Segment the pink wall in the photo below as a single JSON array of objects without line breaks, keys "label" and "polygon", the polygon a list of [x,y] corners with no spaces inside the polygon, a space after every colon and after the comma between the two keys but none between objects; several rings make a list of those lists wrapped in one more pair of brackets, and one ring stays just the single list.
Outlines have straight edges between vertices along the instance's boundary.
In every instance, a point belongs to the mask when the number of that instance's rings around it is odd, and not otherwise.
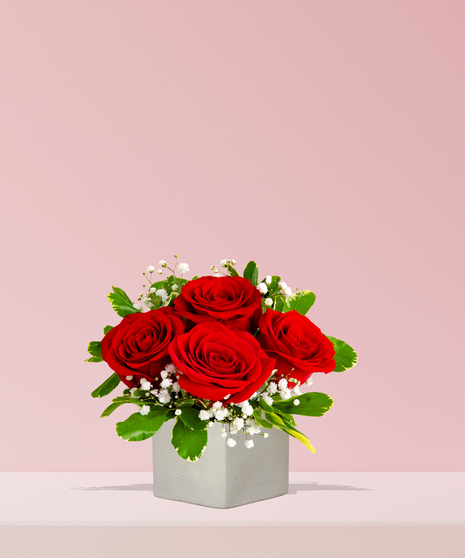
[{"label": "pink wall", "polygon": [[315,290],[318,300],[310,316],[326,332],[349,341],[359,350],[360,363],[351,373],[316,377],[314,387],[333,396],[336,405],[324,418],[299,421],[319,452],[314,456],[296,442],[292,444],[292,470],[465,471],[463,440],[465,379],[463,362],[464,316],[463,222],[465,163],[465,37],[463,30],[465,3],[458,1],[297,1],[162,1],[82,0],[78,2],[17,0],[2,4],[0,25],[0,174],[2,178],[2,373],[0,469],[5,470],[150,470],[150,442],[131,445],[117,438],[113,424],[129,414],[123,409],[107,420],[97,418],[107,402],[92,400],[89,394],[110,373],[105,364],[85,364],[87,342],[100,336],[102,326],[118,322],[105,297],[113,283],[137,296],[145,268],[178,253],[195,274],[205,274],[224,257],[234,257],[241,265],[256,258],[264,274],[280,273],[290,286]]}]

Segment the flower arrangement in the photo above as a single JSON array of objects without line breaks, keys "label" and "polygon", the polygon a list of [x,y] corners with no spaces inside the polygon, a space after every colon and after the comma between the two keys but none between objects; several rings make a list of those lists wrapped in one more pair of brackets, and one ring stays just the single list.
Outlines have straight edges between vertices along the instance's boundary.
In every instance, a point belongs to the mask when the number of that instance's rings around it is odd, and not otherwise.
[{"label": "flower arrangement", "polygon": [[276,428],[298,439],[311,451],[315,450],[306,436],[297,429],[294,415],[322,416],[334,403],[327,394],[315,392],[302,393],[301,387],[312,385],[311,376],[317,372],[341,372],[354,366],[358,360],[355,351],[343,341],[325,335],[306,315],[315,300],[315,295],[307,290],[293,292],[277,275],[267,276],[259,282],[257,264],[251,260],[240,277],[234,260],[221,260],[222,272],[212,265],[213,276],[196,276],[189,280],[184,278],[190,267],[184,263],[178,264],[176,255],[173,270],[163,259],[156,273],[165,277],[156,282],[155,267],[149,266],[144,274],[146,291],[134,303],[122,289],[114,287],[108,298],[115,311],[123,319],[115,326],[105,326],[103,340],[89,343],[90,362],[106,362],[114,373],[91,394],[95,398],[108,395],[122,382],[126,387],[101,414],[106,417],[123,404],[133,404],[139,409],[124,421],[116,424],[117,434],[126,441],[140,441],[153,436],[165,422],[173,419],[172,444],[181,458],[194,462],[201,457],[207,445],[209,428],[216,422],[222,423],[221,435],[229,447],[234,447],[242,436],[246,447],[253,448],[253,435],[268,437],[267,429]]}]

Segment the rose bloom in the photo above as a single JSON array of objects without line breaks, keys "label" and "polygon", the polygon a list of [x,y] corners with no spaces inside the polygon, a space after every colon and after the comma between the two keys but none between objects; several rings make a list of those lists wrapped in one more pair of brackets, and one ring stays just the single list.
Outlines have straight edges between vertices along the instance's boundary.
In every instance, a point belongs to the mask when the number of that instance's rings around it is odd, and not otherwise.
[{"label": "rose bloom", "polygon": [[190,281],[183,286],[179,297],[174,300],[174,306],[177,313],[188,320],[187,330],[200,323],[219,321],[231,329],[236,330],[255,332],[261,313],[261,295],[258,289],[248,280],[238,276],[230,277],[219,277],[206,276]]},{"label": "rose bloom", "polygon": [[[125,316],[121,322],[107,333],[101,343],[102,357],[128,387],[137,387],[143,378],[156,386],[161,382],[160,373],[171,360],[168,353],[168,346],[177,336],[184,332],[184,321],[176,315],[171,307],[164,307],[157,310],[153,310],[145,313],[135,313]],[[133,376],[133,380],[127,380],[125,376]]]},{"label": "rose bloom", "polygon": [[275,359],[269,357],[264,353],[256,339],[249,333],[241,331],[233,331],[221,323],[213,322],[196,325],[189,333],[178,336],[168,348],[173,362],[179,370],[178,382],[181,388],[198,398],[216,401],[223,399],[228,395],[227,403],[239,403],[251,397],[266,381],[270,376],[275,366]]},{"label": "rose bloom", "polygon": [[276,367],[279,371],[275,378],[284,377],[292,377],[303,383],[315,372],[323,372],[328,373],[335,369],[335,352],[331,341],[322,333],[320,329],[307,318],[294,310],[284,313],[268,309],[259,322],[259,332],[257,339],[265,352],[270,356],[276,359]]}]

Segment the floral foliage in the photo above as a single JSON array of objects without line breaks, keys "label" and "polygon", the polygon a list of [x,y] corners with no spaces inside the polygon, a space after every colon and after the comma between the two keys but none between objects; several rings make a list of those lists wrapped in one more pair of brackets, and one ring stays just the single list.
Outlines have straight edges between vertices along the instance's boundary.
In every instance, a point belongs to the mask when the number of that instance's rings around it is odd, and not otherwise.
[{"label": "floral foliage", "polygon": [[354,366],[358,360],[355,351],[343,341],[325,335],[306,315],[315,301],[312,291],[294,291],[278,276],[269,275],[259,282],[257,265],[252,261],[247,264],[241,277],[236,269],[236,261],[228,259],[221,261],[222,272],[212,265],[213,274],[188,280],[183,276],[190,270],[187,263],[178,264],[176,255],[173,269],[162,259],[156,274],[165,278],[155,282],[155,266],[149,266],[144,274],[148,284],[134,302],[122,289],[114,287],[108,298],[115,311],[122,319],[116,326],[105,326],[103,340],[89,343],[90,362],[106,362],[114,373],[91,394],[96,398],[108,395],[122,382],[126,387],[101,414],[106,417],[123,404],[135,404],[138,411],[116,426],[118,436],[129,441],[139,441],[152,437],[166,421],[174,420],[173,445],[181,458],[194,461],[202,456],[208,441],[208,429],[216,422],[222,423],[221,435],[228,447],[234,447],[241,436],[247,449],[254,447],[253,434],[268,437],[267,429],[277,428],[296,438],[314,452],[308,438],[297,429],[294,415],[321,416],[334,404],[328,395],[316,392],[303,393],[301,388],[312,384],[312,374],[344,371]]}]

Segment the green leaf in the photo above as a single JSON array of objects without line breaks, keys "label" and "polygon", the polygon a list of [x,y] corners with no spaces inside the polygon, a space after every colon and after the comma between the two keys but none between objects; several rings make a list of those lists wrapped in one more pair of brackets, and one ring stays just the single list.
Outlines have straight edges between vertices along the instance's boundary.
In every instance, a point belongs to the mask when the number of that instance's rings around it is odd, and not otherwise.
[{"label": "green leaf", "polygon": [[343,341],[333,337],[327,336],[331,341],[333,345],[335,352],[335,356],[336,366],[333,372],[342,372],[355,366],[357,363],[358,358],[356,353],[353,348]]},{"label": "green leaf", "polygon": [[233,266],[229,264],[226,264],[226,268],[227,268],[230,274],[230,276],[239,276],[239,274]]},{"label": "green leaf", "polygon": [[280,415],[281,417],[285,419],[291,423],[291,425],[296,426],[296,423],[292,415],[288,413],[286,413],[279,409],[275,409],[276,414]]},{"label": "green leaf", "polygon": [[302,315],[306,315],[309,310],[314,303],[316,298],[314,293],[310,291],[300,291],[295,293],[294,293],[285,299],[284,304],[283,312],[287,312],[295,309],[298,313]]},{"label": "green leaf", "polygon": [[[125,395],[121,396],[118,396],[116,397],[111,401],[116,402],[120,402],[120,401],[124,403],[124,402],[133,403],[131,402],[137,403],[139,400],[135,398],[134,398],[130,395]],[[126,391],[130,391],[128,390],[124,390],[123,393]]]},{"label": "green leaf", "polygon": [[285,426],[284,421],[286,419],[279,417],[276,413],[272,412],[268,413],[269,412],[265,412],[265,419],[269,422],[274,426],[279,427]]},{"label": "green leaf", "polygon": [[115,373],[114,373],[90,394],[95,398],[99,398],[107,395],[113,391],[119,384],[120,380],[119,376]]},{"label": "green leaf", "polygon": [[172,432],[172,444],[181,458],[190,461],[197,461],[202,455],[207,445],[208,438],[208,434],[207,430],[199,431],[193,430],[187,427],[183,421],[178,418]]},{"label": "green leaf", "polygon": [[312,453],[316,453],[316,451],[306,436],[295,428],[294,429],[293,425],[283,418],[274,413],[265,413],[265,418],[270,422],[277,428],[290,435],[302,442]]},{"label": "green leaf", "polygon": [[103,361],[101,350],[101,342],[99,341],[91,341],[89,344],[87,349],[88,353],[92,355],[93,356],[85,361],[87,362],[99,362]]},{"label": "green leaf", "polygon": [[113,330],[113,326],[108,325],[104,327],[103,332],[105,336],[112,328]]},{"label": "green leaf", "polygon": [[176,403],[177,407],[193,406],[192,405],[196,402],[194,401],[196,400],[188,398],[190,399],[184,399],[182,400],[178,403]]},{"label": "green leaf", "polygon": [[243,277],[247,279],[255,286],[257,286],[258,282],[258,269],[257,264],[253,261],[249,261],[246,266],[243,273]]},{"label": "green leaf", "polygon": [[264,400],[262,396],[260,396],[259,399],[259,404],[262,409],[266,412],[274,413],[274,409]]},{"label": "green leaf", "polygon": [[107,417],[108,416],[112,414],[117,408],[125,403],[129,403],[129,401],[117,401],[119,402],[114,402],[107,407],[102,413],[100,417],[101,418]]},{"label": "green leaf", "polygon": [[112,286],[113,293],[109,293],[107,297],[111,304],[113,308],[119,316],[123,317],[127,315],[140,312],[140,310],[135,309],[132,302],[126,293],[122,289]]},{"label": "green leaf", "polygon": [[273,425],[262,417],[262,413],[261,409],[257,408],[253,410],[253,412],[256,422],[263,427],[268,429],[273,428]]},{"label": "green leaf", "polygon": [[316,450],[312,445],[307,437],[301,432],[287,423],[285,428],[280,427],[283,431],[295,438],[305,445],[312,453],[316,453]]},{"label": "green leaf", "polygon": [[284,312],[285,297],[282,295],[278,295],[275,300],[274,308],[275,310],[280,312]]},{"label": "green leaf", "polygon": [[187,427],[193,430],[199,431],[204,430],[208,427],[208,420],[201,420],[199,417],[199,411],[189,406],[180,407],[181,413],[179,417]]},{"label": "green leaf", "polygon": [[116,429],[118,436],[128,441],[141,441],[151,437],[156,433],[168,417],[168,410],[164,408],[150,411],[147,415],[142,415],[138,412],[133,414],[124,421],[116,424]]},{"label": "green leaf", "polygon": [[127,396],[120,396],[113,399],[113,403],[118,403],[122,404],[125,403],[134,404],[140,406],[145,405],[149,405],[151,408],[151,410],[158,409],[166,409],[165,406],[155,402],[153,399],[145,399],[145,400],[125,395]]},{"label": "green leaf", "polygon": [[[333,400],[327,395],[323,393],[314,392],[310,392],[285,400],[276,400],[273,405],[274,409],[284,413],[318,417],[322,416],[333,406]],[[296,405],[294,404],[294,400],[299,400],[300,404]]]}]

